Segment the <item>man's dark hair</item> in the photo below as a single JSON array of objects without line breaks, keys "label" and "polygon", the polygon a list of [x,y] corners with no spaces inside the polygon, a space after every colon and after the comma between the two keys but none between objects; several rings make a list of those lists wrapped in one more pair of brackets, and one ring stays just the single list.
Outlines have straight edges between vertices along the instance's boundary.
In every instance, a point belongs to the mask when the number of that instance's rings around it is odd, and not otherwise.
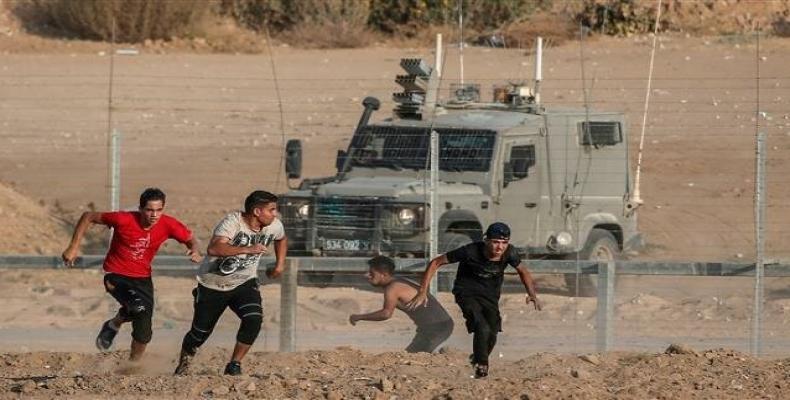
[{"label": "man's dark hair", "polygon": [[245,213],[250,213],[257,207],[270,203],[275,203],[279,200],[277,196],[269,192],[261,190],[256,190],[249,194],[245,200],[244,207]]},{"label": "man's dark hair", "polygon": [[391,275],[393,275],[396,267],[394,261],[389,257],[381,255],[372,258],[367,261],[369,268]]},{"label": "man's dark hair", "polygon": [[147,188],[141,193],[139,201],[139,208],[145,208],[149,201],[162,201],[163,205],[164,205],[166,201],[166,197],[165,193],[161,190],[157,188]]}]

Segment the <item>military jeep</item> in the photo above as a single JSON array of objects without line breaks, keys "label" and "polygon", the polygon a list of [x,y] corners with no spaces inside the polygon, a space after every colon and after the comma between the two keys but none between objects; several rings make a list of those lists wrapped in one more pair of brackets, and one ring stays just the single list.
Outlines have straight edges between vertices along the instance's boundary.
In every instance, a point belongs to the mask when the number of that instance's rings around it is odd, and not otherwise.
[{"label": "military jeep", "polygon": [[[564,109],[546,109],[536,102],[531,89],[518,86],[495,88],[492,102],[481,102],[477,85],[454,86],[452,98],[444,102],[429,99],[434,71],[421,60],[407,59],[400,63],[409,74],[397,77],[406,90],[393,96],[398,105],[392,117],[370,124],[371,114],[380,108],[378,99],[368,97],[363,102],[364,110],[347,149],[338,150],[334,176],[302,180],[297,187],[282,195],[279,207],[289,238],[289,252],[323,257],[388,255],[396,257],[428,257],[429,213],[430,139],[432,130],[438,133],[439,145],[438,222],[438,249],[441,253],[481,238],[484,228],[493,221],[505,221],[512,229],[511,243],[532,257],[612,260],[639,241],[636,214],[629,201],[630,185],[626,122],[622,113]],[[286,147],[286,172],[291,179],[301,179],[301,142],[292,139]],[[572,290],[586,296],[594,293],[593,279],[570,276],[565,279]]]}]

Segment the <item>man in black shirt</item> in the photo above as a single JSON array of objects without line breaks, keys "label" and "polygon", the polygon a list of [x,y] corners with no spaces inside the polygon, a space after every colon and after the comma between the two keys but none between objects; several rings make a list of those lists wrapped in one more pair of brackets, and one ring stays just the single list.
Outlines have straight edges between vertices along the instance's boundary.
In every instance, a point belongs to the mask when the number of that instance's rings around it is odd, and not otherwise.
[{"label": "man in black shirt", "polygon": [[453,329],[453,322],[451,317],[438,301],[433,296],[428,295],[425,307],[410,309],[405,308],[405,304],[415,296],[419,288],[418,284],[405,278],[394,276],[395,264],[391,258],[384,256],[376,256],[368,261],[369,269],[367,276],[368,280],[373,286],[382,288],[384,293],[384,302],[381,309],[373,312],[350,315],[349,321],[353,326],[359,321],[383,321],[390,318],[396,308],[404,312],[416,324],[416,334],[405,350],[410,353],[423,352],[433,353],[451,336]]},{"label": "man in black shirt", "polygon": [[471,361],[475,367],[475,377],[479,379],[488,375],[489,356],[495,346],[497,335],[501,330],[501,319],[498,304],[504,277],[504,272],[509,264],[515,269],[528,294],[526,304],[533,303],[536,310],[540,311],[541,307],[530,272],[522,262],[515,248],[509,245],[510,229],[505,223],[497,222],[490,225],[485,232],[484,241],[471,243],[437,257],[430,261],[423,276],[419,291],[406,306],[412,309],[427,304],[429,285],[432,277],[442,265],[459,262],[458,270],[454,284],[453,293],[466,321],[466,326],[469,333],[473,333],[473,353]]}]

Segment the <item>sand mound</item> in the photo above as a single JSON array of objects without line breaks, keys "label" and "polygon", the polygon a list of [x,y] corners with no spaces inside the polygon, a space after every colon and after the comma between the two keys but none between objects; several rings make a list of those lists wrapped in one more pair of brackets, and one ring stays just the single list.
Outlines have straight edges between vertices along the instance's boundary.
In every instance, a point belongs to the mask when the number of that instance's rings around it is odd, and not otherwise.
[{"label": "sand mound", "polygon": [[3,221],[0,230],[3,240],[0,244],[0,254],[46,254],[50,255],[59,254],[66,246],[70,237],[70,233],[64,223],[52,215],[48,208],[38,204],[7,186],[0,183],[0,217]]}]

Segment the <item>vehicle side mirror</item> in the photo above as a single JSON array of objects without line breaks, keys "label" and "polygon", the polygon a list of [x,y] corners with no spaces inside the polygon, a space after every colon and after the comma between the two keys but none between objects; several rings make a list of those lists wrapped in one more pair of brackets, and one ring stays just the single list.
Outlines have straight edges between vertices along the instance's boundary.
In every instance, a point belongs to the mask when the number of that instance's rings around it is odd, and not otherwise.
[{"label": "vehicle side mirror", "polygon": [[302,150],[301,141],[297,139],[292,139],[287,142],[286,145],[285,171],[288,179],[297,179],[301,177],[302,163]]},{"label": "vehicle side mirror", "polygon": [[345,163],[346,159],[348,155],[346,151],[342,150],[338,150],[337,153],[335,166],[339,173],[342,169]]}]

